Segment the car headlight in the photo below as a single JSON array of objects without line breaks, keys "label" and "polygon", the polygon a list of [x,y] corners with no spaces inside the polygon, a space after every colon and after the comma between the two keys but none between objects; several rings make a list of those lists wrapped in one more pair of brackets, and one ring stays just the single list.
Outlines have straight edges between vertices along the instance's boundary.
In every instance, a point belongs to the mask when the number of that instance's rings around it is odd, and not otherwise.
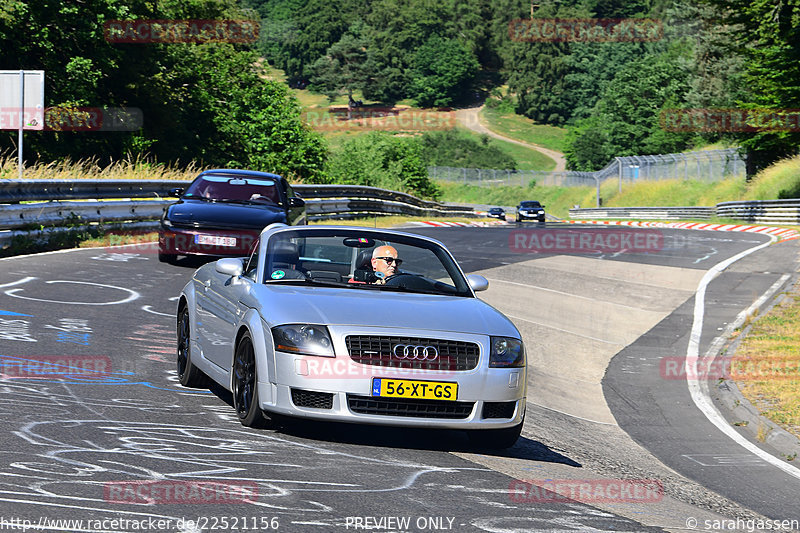
[{"label": "car headlight", "polygon": [[292,325],[277,326],[272,328],[275,350],[280,351],[308,355],[331,357],[335,356],[330,336],[325,326],[302,324],[290,324]]},{"label": "car headlight", "polygon": [[489,362],[489,367],[494,368],[504,368],[525,367],[525,353],[523,343],[518,339],[507,337],[490,337],[491,352]]}]

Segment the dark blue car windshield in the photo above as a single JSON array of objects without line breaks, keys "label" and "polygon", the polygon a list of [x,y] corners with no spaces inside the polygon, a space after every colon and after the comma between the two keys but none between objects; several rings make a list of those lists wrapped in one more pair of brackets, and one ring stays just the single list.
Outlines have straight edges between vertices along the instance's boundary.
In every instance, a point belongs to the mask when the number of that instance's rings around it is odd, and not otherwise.
[{"label": "dark blue car windshield", "polygon": [[197,178],[184,193],[184,198],[195,198],[213,201],[256,202],[275,204],[279,204],[279,195],[277,185],[274,180],[262,178],[219,175],[208,175]]}]

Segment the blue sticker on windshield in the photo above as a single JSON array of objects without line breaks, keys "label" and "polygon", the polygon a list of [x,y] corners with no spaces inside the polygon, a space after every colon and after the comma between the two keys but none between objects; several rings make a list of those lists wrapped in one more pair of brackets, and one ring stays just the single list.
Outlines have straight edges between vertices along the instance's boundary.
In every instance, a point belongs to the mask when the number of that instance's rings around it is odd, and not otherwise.
[{"label": "blue sticker on windshield", "polygon": [[274,279],[282,279],[286,274],[284,271],[280,270],[276,270],[271,274],[271,278]]}]

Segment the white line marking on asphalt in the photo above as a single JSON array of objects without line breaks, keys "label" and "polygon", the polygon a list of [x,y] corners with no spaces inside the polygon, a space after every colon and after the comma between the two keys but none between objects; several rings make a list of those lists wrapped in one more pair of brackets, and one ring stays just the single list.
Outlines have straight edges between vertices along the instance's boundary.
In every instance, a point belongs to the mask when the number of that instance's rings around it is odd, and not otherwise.
[{"label": "white line marking on asphalt", "polygon": [[47,284],[66,283],[95,286],[114,289],[126,292],[130,295],[122,300],[107,302],[82,302],[68,301],[52,300],[40,298],[23,296],[15,294],[25,289],[14,289],[5,291],[6,295],[18,298],[28,300],[52,303],[58,303],[74,305],[108,305],[123,304],[138,299],[141,295],[137,292],[123,287],[89,282],[62,280],[54,280],[45,282]]},{"label": "white line marking on asphalt", "polygon": [[17,285],[20,285],[36,279],[38,279],[34,277],[27,277],[20,280],[14,282],[10,282],[5,284],[0,284],[0,289]]},{"label": "white line marking on asphalt", "polygon": [[[707,287],[713,279],[732,264],[748,255],[768,246],[776,241],[776,237],[771,236],[771,241],[744,251],[717,264],[704,275],[700,282],[695,296],[694,317],[686,358],[687,372],[687,385],[693,401],[697,407],[706,417],[713,424],[721,431],[735,442],[763,460],[790,475],[800,479],[800,470],[764,451],[741,435],[728,423],[710,399],[707,382],[699,379],[689,379],[688,376],[699,376],[698,364],[700,340],[702,332],[705,304],[705,293]],[[772,289],[771,287],[752,307],[767,299]],[[737,317],[742,316],[741,312]]]},{"label": "white line marking on asphalt", "polygon": [[558,328],[554,326],[515,316],[505,312],[503,313],[510,318],[515,320],[519,320],[544,327],[553,330],[571,334],[591,340],[614,345],[624,346],[625,342],[619,342],[598,338],[564,329]]},{"label": "white line marking on asphalt", "polygon": [[[492,278],[486,278],[491,283],[501,283],[510,284],[533,289],[549,292],[589,301],[596,302],[596,298],[587,297],[544,287],[528,284]],[[613,302],[606,301],[605,304],[641,311],[641,308]]]},{"label": "white line marking on asphalt", "polygon": [[144,305],[146,306],[142,306],[142,309],[147,312],[150,313],[163,316],[171,317],[173,316],[172,314],[164,313],[153,310],[151,306],[149,305]]},{"label": "white line marking on asphalt", "polygon": [[569,413],[550,407],[538,404],[530,400],[527,400],[527,403],[546,410],[555,412],[574,418],[598,424],[613,426],[618,426],[614,423],[605,422],[594,420]]}]

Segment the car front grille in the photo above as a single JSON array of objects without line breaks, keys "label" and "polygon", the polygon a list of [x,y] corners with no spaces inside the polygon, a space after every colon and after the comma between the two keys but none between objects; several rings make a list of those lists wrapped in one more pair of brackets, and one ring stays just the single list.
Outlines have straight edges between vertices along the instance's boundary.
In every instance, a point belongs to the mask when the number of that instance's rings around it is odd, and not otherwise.
[{"label": "car front grille", "polygon": [[393,398],[377,398],[365,396],[347,395],[349,409],[354,413],[363,414],[402,417],[451,419],[465,419],[470,415],[474,407],[474,402],[467,402],[432,400],[416,400]]},{"label": "car front grille", "polygon": [[503,419],[512,418],[514,414],[516,405],[516,401],[511,401],[509,402],[484,402],[482,417],[484,419]]},{"label": "car front grille", "polygon": [[[345,339],[349,354],[352,360],[358,363],[386,367],[446,371],[465,371],[474,369],[478,366],[479,354],[479,345],[472,342],[431,339],[425,338],[351,335]],[[434,360],[404,359],[397,357],[394,352],[397,345],[425,347],[435,348],[438,355]],[[402,352],[402,348],[397,351]]]},{"label": "car front grille", "polygon": [[300,407],[320,409],[332,409],[333,405],[333,394],[292,388],[291,390],[292,400],[295,406]]}]

